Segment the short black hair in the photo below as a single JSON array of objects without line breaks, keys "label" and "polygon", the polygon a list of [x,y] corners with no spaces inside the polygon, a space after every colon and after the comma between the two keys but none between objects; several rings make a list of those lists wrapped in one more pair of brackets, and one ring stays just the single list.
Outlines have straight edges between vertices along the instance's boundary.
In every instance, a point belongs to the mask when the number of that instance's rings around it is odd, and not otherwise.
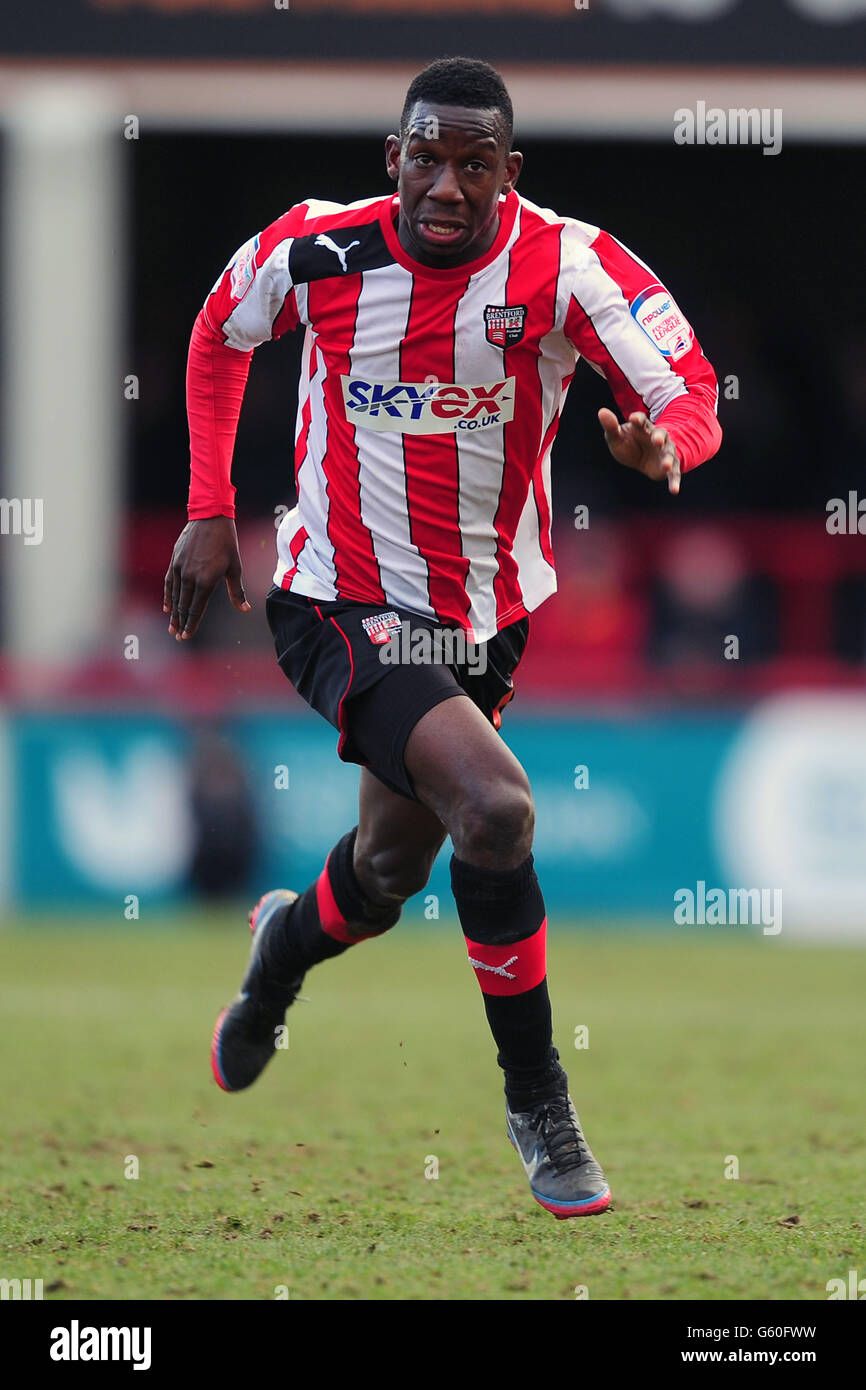
[{"label": "short black hair", "polygon": [[400,137],[404,139],[412,110],[418,101],[427,101],[437,104],[498,111],[502,117],[506,146],[510,149],[513,133],[513,110],[510,97],[500,74],[486,62],[460,56],[440,58],[432,62],[415,76],[407,91],[400,119]]}]

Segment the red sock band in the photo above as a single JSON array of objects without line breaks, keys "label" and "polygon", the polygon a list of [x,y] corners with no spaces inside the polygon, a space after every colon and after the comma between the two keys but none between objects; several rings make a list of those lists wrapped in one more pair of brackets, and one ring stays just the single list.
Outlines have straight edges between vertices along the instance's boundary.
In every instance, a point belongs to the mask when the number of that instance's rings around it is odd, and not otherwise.
[{"label": "red sock band", "polygon": [[344,944],[354,944],[359,938],[350,934],[346,928],[346,922],[336,902],[330,880],[328,870],[330,859],[329,855],[324,868],[320,874],[316,884],[316,896],[321,928],[334,939]]},{"label": "red sock band", "polygon": [[321,928],[334,939],[345,945],[351,945],[370,938],[379,933],[373,932],[351,934],[347,929],[347,920],[341,912],[335,898],[329,875],[330,853],[316,883],[316,899]]},{"label": "red sock band", "polygon": [[491,995],[515,995],[525,993],[540,984],[546,976],[546,933],[547,917],[533,935],[508,945],[479,944],[466,937],[470,964],[474,967],[482,992]]}]

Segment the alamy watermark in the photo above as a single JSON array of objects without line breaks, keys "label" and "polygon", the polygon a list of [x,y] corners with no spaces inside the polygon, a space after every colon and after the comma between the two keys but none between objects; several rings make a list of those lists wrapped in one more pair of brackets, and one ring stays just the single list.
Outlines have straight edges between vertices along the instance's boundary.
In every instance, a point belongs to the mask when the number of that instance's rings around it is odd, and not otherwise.
[{"label": "alamy watermark", "polygon": [[15,1301],[43,1300],[43,1279],[19,1278],[5,1278],[0,1278],[0,1301],[10,1300]]},{"label": "alamy watermark", "polygon": [[152,1329],[148,1327],[112,1326],[81,1326],[77,1319],[73,1319],[70,1326],[58,1326],[52,1329],[49,1356],[54,1361],[131,1361],[134,1371],[150,1369],[151,1362]]},{"label": "alamy watermark", "polygon": [[826,1283],[825,1288],[828,1295],[828,1301],[849,1299],[859,1301],[866,1301],[866,1278],[860,1278],[858,1269],[848,1269],[847,1280],[840,1277],[832,1278]]},{"label": "alamy watermark", "polygon": [[23,535],[25,545],[40,545],[43,538],[43,498],[0,498],[0,535]]},{"label": "alamy watermark", "polygon": [[380,647],[379,658],[384,665],[440,665],[465,667],[468,675],[483,675],[487,669],[487,643],[474,643],[463,629],[431,627],[424,625],[412,625],[408,619],[401,619],[397,613],[390,611],[363,620],[363,625],[371,641]]},{"label": "alamy watermark", "polygon": [[699,880],[695,889],[681,888],[674,892],[674,922],[679,925],[762,925],[764,935],[778,935],[782,929],[782,889],[756,888],[708,889],[705,881]]},{"label": "alamy watermark", "polygon": [[783,112],[781,108],[733,108],[707,107],[706,101],[698,100],[694,108],[678,108],[674,114],[674,142],[680,145],[763,145],[763,155],[778,155],[782,149]]},{"label": "alamy watermark", "polygon": [[837,534],[866,535],[866,498],[860,498],[855,490],[849,490],[846,498],[832,498],[827,501],[826,506],[827,515],[825,525],[827,533],[833,535]]}]

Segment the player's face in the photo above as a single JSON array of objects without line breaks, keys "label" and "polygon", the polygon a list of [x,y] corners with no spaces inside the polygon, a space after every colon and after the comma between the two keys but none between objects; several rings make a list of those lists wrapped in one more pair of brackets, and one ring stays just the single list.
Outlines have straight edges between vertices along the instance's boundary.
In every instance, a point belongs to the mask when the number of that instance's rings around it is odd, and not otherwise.
[{"label": "player's face", "polygon": [[500,112],[418,102],[412,111],[404,141],[393,135],[386,140],[386,166],[390,177],[397,182],[400,201],[398,236],[405,250],[421,263],[443,268],[471,261],[491,248],[498,228],[497,206],[500,194],[509,192],[518,178],[523,156],[507,150]]}]

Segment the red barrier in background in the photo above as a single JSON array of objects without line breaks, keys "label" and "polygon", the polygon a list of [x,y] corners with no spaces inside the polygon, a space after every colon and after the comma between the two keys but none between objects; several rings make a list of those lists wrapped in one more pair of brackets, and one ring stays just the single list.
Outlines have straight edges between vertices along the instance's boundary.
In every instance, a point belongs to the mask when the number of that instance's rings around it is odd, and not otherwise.
[{"label": "red barrier in background", "polygon": [[[612,522],[593,519],[585,531],[558,521],[553,535],[560,589],[531,616],[531,639],[516,679],[520,701],[570,703],[634,699],[745,702],[778,689],[862,686],[866,670],[866,547],[861,536],[828,534],[824,518],[779,520],[755,516],[711,521],[643,519]],[[193,642],[178,644],[170,638],[161,608],[163,579],[182,522],[172,512],[129,517],[125,542],[126,569],[114,627],[101,651],[84,655],[73,670],[5,668],[0,693],[31,705],[58,699],[154,707],[176,705],[208,713],[298,700],[276,664],[262,605],[276,561],[273,521],[239,523],[245,587],[255,611],[243,618],[217,593]],[[128,637],[138,637],[138,658],[123,659]],[[732,636],[740,643],[736,657],[731,653]]]}]

